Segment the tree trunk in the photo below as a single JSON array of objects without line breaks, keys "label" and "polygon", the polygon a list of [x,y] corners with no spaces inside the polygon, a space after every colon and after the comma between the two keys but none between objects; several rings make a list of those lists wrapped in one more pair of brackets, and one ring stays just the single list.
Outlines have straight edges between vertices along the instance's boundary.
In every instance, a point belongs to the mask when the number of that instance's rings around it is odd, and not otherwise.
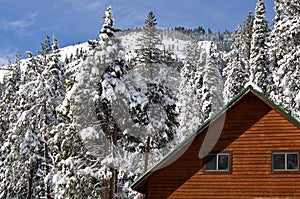
[{"label": "tree trunk", "polygon": [[[103,103],[102,105],[104,116],[105,117],[101,119],[104,120],[100,123],[102,123],[102,129],[105,135],[105,139],[103,149],[104,150],[103,157],[105,157],[109,155],[109,137],[110,133],[109,126],[109,108],[107,103]],[[102,185],[101,198],[105,199],[109,199],[109,187],[110,183],[108,179],[103,179]]]},{"label": "tree trunk", "polygon": [[109,194],[109,199],[113,199],[115,195],[115,190],[116,182],[115,184],[116,174],[116,169],[112,168],[110,168],[110,170],[112,174],[110,181]]},{"label": "tree trunk", "polygon": [[[112,168],[111,166],[110,170],[112,174],[112,176],[110,180],[110,184],[109,197],[111,199],[113,199],[116,192],[116,183],[117,179],[116,170],[117,169],[113,168],[114,165],[112,165]],[[118,128],[116,123],[114,123],[114,128],[112,137],[113,145],[116,146],[117,144],[117,132]],[[114,153],[116,152],[112,151],[113,155],[114,155]]]},{"label": "tree trunk", "polygon": [[[109,151],[109,144],[110,144],[112,140],[114,146],[117,142],[117,127],[115,123],[114,125],[114,129],[112,133],[110,127],[112,124],[110,112],[110,109],[109,104],[105,103],[104,102],[102,106],[103,108],[104,116],[103,121],[104,119],[102,128],[104,132],[106,140],[105,142],[104,151],[105,149],[104,156],[110,155],[109,154],[110,152],[113,153],[115,152],[113,151]],[[111,178],[107,180],[107,179],[104,180],[102,185],[103,187],[102,192],[101,194],[102,198],[109,199],[113,199],[115,195],[115,186],[116,174],[116,170],[112,167],[111,166],[110,171],[112,174]],[[110,141],[110,136],[113,139],[111,140]]]},{"label": "tree trunk", "polygon": [[[48,137],[47,132],[45,127],[44,136],[44,150],[45,166],[45,173],[46,177],[48,175],[50,171],[49,170],[49,166],[50,162],[49,161],[50,159],[49,154],[48,141]],[[46,199],[51,199],[51,190],[48,180],[46,183]],[[45,126],[48,126],[47,112],[46,101],[44,101],[44,107],[45,121]]]},{"label": "tree trunk", "polygon": [[148,135],[147,139],[146,148],[145,161],[144,166],[145,164],[144,171],[146,172],[148,168],[149,157],[150,151],[150,139],[151,139]]},{"label": "tree trunk", "polygon": [[104,179],[102,183],[101,198],[104,199],[108,199],[109,197],[108,198],[109,194],[109,190],[108,192],[109,187],[109,183],[107,179]]},{"label": "tree trunk", "polygon": [[33,176],[33,170],[34,169],[30,168],[30,174],[28,182],[27,193],[26,199],[31,199],[32,197],[32,190]]}]

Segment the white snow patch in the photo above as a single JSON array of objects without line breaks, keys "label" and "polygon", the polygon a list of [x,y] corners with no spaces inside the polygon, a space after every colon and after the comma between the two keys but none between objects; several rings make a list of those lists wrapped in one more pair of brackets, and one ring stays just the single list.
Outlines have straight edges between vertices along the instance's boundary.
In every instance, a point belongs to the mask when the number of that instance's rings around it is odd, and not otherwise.
[{"label": "white snow patch", "polygon": [[246,83],[244,87],[245,88],[249,87],[249,86],[253,87],[256,91],[263,93],[262,89],[257,85],[253,82],[251,81],[250,81]]}]

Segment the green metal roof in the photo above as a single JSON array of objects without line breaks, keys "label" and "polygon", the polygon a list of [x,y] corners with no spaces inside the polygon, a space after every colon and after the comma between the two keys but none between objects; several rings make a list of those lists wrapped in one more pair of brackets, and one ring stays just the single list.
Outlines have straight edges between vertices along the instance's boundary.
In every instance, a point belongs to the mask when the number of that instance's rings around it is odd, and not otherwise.
[{"label": "green metal roof", "polygon": [[300,122],[291,115],[288,113],[283,109],[277,105],[263,94],[260,92],[256,90],[250,85],[244,89],[229,102],[218,112],[208,119],[192,133],[188,136],[178,145],[172,150],[160,161],[154,165],[149,169],[145,173],[135,180],[131,186],[131,188],[136,189],[134,188],[139,189],[138,185],[142,183],[142,186],[146,178],[150,176],[154,172],[160,169],[160,165],[164,164],[169,158],[181,148],[191,141],[207,127],[210,123],[216,119],[230,108],[234,104],[245,95],[250,92],[254,94],[262,100],[273,109],[277,110],[280,113],[287,119],[294,124],[299,128],[300,128]]}]

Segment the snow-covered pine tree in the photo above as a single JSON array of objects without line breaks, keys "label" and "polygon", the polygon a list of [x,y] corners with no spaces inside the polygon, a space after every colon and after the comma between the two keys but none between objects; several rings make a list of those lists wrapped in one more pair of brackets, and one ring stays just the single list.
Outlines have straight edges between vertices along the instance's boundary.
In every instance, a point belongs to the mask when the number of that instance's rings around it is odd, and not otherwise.
[{"label": "snow-covered pine tree", "polygon": [[[130,98],[129,104],[130,112],[134,124],[140,128],[139,133],[135,132],[125,131],[128,139],[124,139],[122,145],[133,152],[138,153],[142,152],[145,156],[143,167],[145,171],[150,163],[156,162],[150,156],[150,152],[157,152],[162,151],[167,152],[162,149],[164,147],[173,139],[177,123],[176,118],[175,103],[176,99],[173,90],[168,86],[172,85],[175,88],[173,74],[177,69],[167,65],[164,61],[163,53],[158,49],[158,45],[161,42],[156,27],[156,19],[152,11],[150,13],[145,21],[145,25],[143,28],[142,35],[139,39],[140,43],[140,48],[137,53],[137,57],[133,62],[133,66],[128,75],[126,75],[128,91]],[[173,82],[173,84],[167,84],[171,82]],[[161,157],[157,155],[158,159]]]},{"label": "snow-covered pine tree", "polygon": [[200,125],[203,120],[203,117],[200,109],[202,103],[201,100],[201,89],[203,85],[203,74],[200,74],[203,72],[203,68],[200,63],[201,55],[203,55],[203,50],[205,53],[205,49],[199,48],[198,41],[194,40],[187,44],[186,49],[186,57],[184,65],[181,69],[181,77],[178,97],[178,101],[179,117],[178,116],[179,126],[177,132],[177,137],[176,142],[179,143],[190,133],[191,133]]},{"label": "snow-covered pine tree", "polygon": [[278,27],[278,22],[280,19],[282,14],[281,13],[279,4],[275,0],[274,2],[275,6],[274,9],[275,15],[273,20],[274,22],[274,27],[272,31],[270,33],[270,45],[268,51],[269,60],[270,64],[270,69],[272,72],[272,77],[273,83],[274,81],[273,87],[270,88],[270,98],[276,103],[282,106],[282,95],[279,94],[282,93],[282,87],[281,89],[279,85],[281,81],[278,81],[278,76],[279,78],[277,71],[279,66],[278,65],[278,61],[282,55],[282,50],[279,46],[282,44],[276,40],[280,38],[279,34],[280,30]]},{"label": "snow-covered pine tree", "polygon": [[97,183],[100,185],[102,198],[115,198],[115,182],[117,181],[116,170],[118,166],[119,157],[115,156],[116,151],[118,128],[112,112],[112,108],[120,93],[124,92],[121,79],[126,66],[124,59],[124,49],[115,34],[119,29],[114,26],[114,21],[112,17],[112,8],[108,7],[105,13],[103,26],[99,32],[99,40],[89,42],[91,48],[84,61],[75,78],[76,80],[71,90],[67,100],[65,102],[70,105],[70,110],[73,123],[79,127],[79,131],[88,150],[101,164],[96,167],[89,167],[91,172],[100,168],[101,173],[101,177]]},{"label": "snow-covered pine tree", "polygon": [[59,51],[59,46],[58,41],[55,35],[54,34],[52,38],[53,42],[53,43],[51,47],[52,47],[52,52],[57,54]]},{"label": "snow-covered pine tree", "polygon": [[[116,182],[118,181],[117,170],[120,166],[119,164],[121,157],[116,155],[118,154],[117,147],[117,142],[119,131],[118,125],[114,117],[118,117],[118,115],[112,111],[112,106],[115,106],[119,98],[125,94],[124,84],[122,80],[122,77],[127,69],[127,65],[125,59],[124,49],[120,40],[115,35],[115,33],[121,30],[115,27],[112,17],[111,7],[108,8],[110,14],[106,13],[105,20],[100,33],[100,39],[105,38],[103,43],[109,51],[105,53],[111,60],[106,59],[105,67],[98,71],[104,71],[100,73],[100,83],[96,94],[94,98],[96,101],[96,115],[101,124],[101,129],[104,136],[107,141],[104,144],[104,151],[106,154],[102,162],[105,166],[110,168],[111,176],[109,181],[103,181],[103,182],[109,190],[107,193],[103,192],[102,197],[114,198],[116,193]],[[101,47],[101,40],[100,45]]]},{"label": "snow-covered pine tree", "polygon": [[145,64],[146,67],[151,67],[151,65],[155,63],[159,63],[161,61],[160,57],[162,53],[161,52],[158,48],[157,46],[162,43],[158,33],[156,26],[157,24],[157,20],[155,17],[154,12],[150,11],[145,21],[145,25],[142,29],[142,35],[139,39],[139,44],[140,48],[138,52],[138,57],[136,58],[136,62]]},{"label": "snow-covered pine tree", "polygon": [[115,27],[114,24],[114,19],[112,17],[112,7],[110,6],[106,9],[105,14],[105,16],[103,16],[104,20],[104,22],[100,31],[99,32],[100,39],[104,41],[105,40],[109,38],[114,36],[116,32],[120,31],[120,29]]},{"label": "snow-covered pine tree", "polygon": [[245,58],[243,59],[247,60],[248,64],[248,66],[245,68],[249,70],[250,67],[249,66],[250,57],[251,53],[251,42],[252,38],[253,30],[254,17],[251,11],[248,14],[246,19],[244,23],[239,27],[237,32],[240,32],[241,35],[240,36],[239,41],[236,41],[242,43],[239,46],[242,51]]},{"label": "snow-covered pine tree", "polygon": [[[79,132],[84,128],[88,128],[88,126],[84,126],[90,118],[91,124],[95,119],[95,106],[92,100],[87,99],[93,97],[88,89],[89,79],[88,75],[84,75],[85,68],[82,66],[87,55],[82,52],[80,56],[79,56],[69,64],[69,67],[64,76],[65,78],[66,96],[56,109],[57,117],[59,124],[54,127],[50,132],[51,138],[48,140],[53,148],[53,152],[55,172],[52,179],[53,180],[54,194],[56,199],[69,198],[95,198],[100,196],[103,189],[100,183],[103,179],[109,178],[109,174],[108,168],[101,166],[100,160],[89,150],[88,145],[85,145]],[[80,86],[86,82],[86,87]],[[55,42],[51,48],[55,48]],[[85,115],[87,120],[83,120]]]},{"label": "snow-covered pine tree", "polygon": [[264,92],[262,93],[268,94],[270,89],[268,88],[271,84],[271,75],[269,66],[268,62],[267,45],[268,34],[269,34],[268,24],[265,18],[265,7],[264,0],[258,0],[255,11],[255,17],[253,23],[253,30],[251,43],[250,64],[250,82],[252,82],[260,88]]},{"label": "snow-covered pine tree", "polygon": [[20,66],[20,58],[18,54],[14,63],[9,63],[9,65],[4,69],[2,69],[6,71],[6,73],[4,76],[1,95],[1,99],[0,104],[1,102],[0,110],[1,114],[0,121],[0,131],[1,137],[5,136],[10,127],[10,120],[14,121],[16,119],[14,113],[15,115],[15,96],[17,91],[18,91],[20,84],[21,73]]},{"label": "snow-covered pine tree", "polygon": [[[42,163],[46,163],[41,159],[44,155],[42,139],[42,133],[40,130],[45,118],[43,113],[44,107],[41,101],[37,102],[38,97],[42,91],[40,84],[41,82],[40,73],[43,67],[39,65],[39,61],[37,57],[32,57],[28,63],[26,70],[22,72],[22,84],[16,96],[17,101],[15,106],[18,106],[18,119],[12,126],[10,130],[11,139],[9,140],[11,147],[11,156],[7,158],[7,164],[19,169],[12,169],[10,182],[14,185],[13,192],[9,193],[8,197],[15,197],[15,196],[27,198],[38,197],[44,197],[46,192],[44,183],[43,181],[46,176],[42,175],[38,173],[42,167]],[[40,113],[42,118],[40,120]]]},{"label": "snow-covered pine tree", "polygon": [[49,143],[50,133],[51,129],[57,124],[57,120],[55,108],[63,98],[64,91],[63,82],[63,72],[62,65],[60,65],[56,54],[51,54],[51,47],[48,36],[45,41],[41,44],[41,48],[40,55],[31,57],[21,75],[21,84],[19,89],[15,96],[15,105],[18,109],[17,114],[17,120],[13,122],[9,130],[9,137],[7,141],[7,146],[9,146],[9,155],[6,157],[5,164],[11,167],[7,172],[10,172],[8,179],[14,187],[8,191],[6,196],[10,198],[12,197],[31,198],[35,197],[40,198],[51,198],[53,194],[52,184],[53,164],[52,149]]},{"label": "snow-covered pine tree", "polygon": [[20,58],[18,55],[15,63],[10,63],[6,69],[10,71],[4,76],[3,83],[3,91],[1,95],[1,105],[0,109],[1,113],[0,121],[1,127],[0,131],[1,136],[0,140],[1,144],[0,153],[0,198],[7,198],[13,195],[14,184],[10,181],[11,179],[11,170],[15,167],[11,167],[15,165],[11,160],[16,155],[13,150],[14,146],[11,141],[13,136],[11,133],[10,129],[15,122],[16,122],[17,118],[18,107],[16,105],[17,101],[15,97],[19,89],[20,83],[21,74],[20,65]]},{"label": "snow-covered pine tree", "polygon": [[249,80],[250,70],[250,54],[252,34],[253,20],[252,12],[249,13],[246,19],[235,31],[232,36],[233,40],[232,50],[224,56],[227,61],[226,67],[223,70],[223,77],[225,77],[224,88],[223,92],[224,102],[227,103],[243,89],[245,85]]},{"label": "snow-covered pine tree", "polygon": [[247,66],[245,66],[248,71],[250,71],[250,64],[251,48],[251,44],[253,31],[253,27],[254,17],[252,13],[253,12],[249,12],[247,16],[245,21],[236,29],[232,35],[233,41],[232,48],[233,50],[238,51],[238,55],[240,56],[240,60],[241,60],[246,63],[244,64]]},{"label": "snow-covered pine tree", "polygon": [[299,12],[300,2],[294,0],[290,1],[276,0],[275,3],[275,10],[276,12],[274,28],[271,33],[271,40],[270,57],[272,58],[273,72],[273,79],[278,90],[276,92],[275,88],[273,92],[272,98],[286,110],[294,116],[299,119],[300,117],[300,89],[299,85],[300,75],[300,70],[299,66],[300,60],[300,29],[300,16]]},{"label": "snow-covered pine tree", "polygon": [[241,58],[237,51],[234,48],[227,56],[229,57],[229,61],[223,71],[226,77],[226,79],[224,83],[223,98],[224,96],[224,103],[228,102],[240,92],[242,91],[246,84],[249,80],[249,71],[246,70],[246,65],[244,60],[241,60]]},{"label": "snow-covered pine tree", "polygon": [[219,55],[216,51],[216,46],[211,41],[210,46],[207,54],[206,61],[206,65],[204,69],[202,93],[202,111],[204,120],[205,120],[211,117],[212,115],[217,113],[222,107],[224,102],[223,101],[222,93],[223,89],[223,82],[220,70],[220,59]]}]

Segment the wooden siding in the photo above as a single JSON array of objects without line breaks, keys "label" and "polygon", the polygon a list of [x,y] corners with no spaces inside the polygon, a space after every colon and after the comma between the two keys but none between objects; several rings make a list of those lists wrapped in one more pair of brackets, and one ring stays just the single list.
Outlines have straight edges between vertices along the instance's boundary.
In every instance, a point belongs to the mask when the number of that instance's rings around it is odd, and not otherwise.
[{"label": "wooden siding", "polygon": [[[155,173],[149,180],[147,184],[147,194],[148,198],[208,198],[300,198],[300,173],[272,173],[271,168],[271,155],[272,151],[300,151],[300,129],[291,123],[284,116],[273,109],[252,93],[250,92],[239,101],[227,112],[225,124],[221,136],[212,151],[215,152],[230,151],[232,155],[231,159],[232,163],[231,174],[212,174],[204,173],[203,160],[199,158],[198,154],[206,133],[207,129],[196,137],[187,151],[177,160],[168,166]],[[220,125],[221,121],[216,120],[213,125]]]}]

